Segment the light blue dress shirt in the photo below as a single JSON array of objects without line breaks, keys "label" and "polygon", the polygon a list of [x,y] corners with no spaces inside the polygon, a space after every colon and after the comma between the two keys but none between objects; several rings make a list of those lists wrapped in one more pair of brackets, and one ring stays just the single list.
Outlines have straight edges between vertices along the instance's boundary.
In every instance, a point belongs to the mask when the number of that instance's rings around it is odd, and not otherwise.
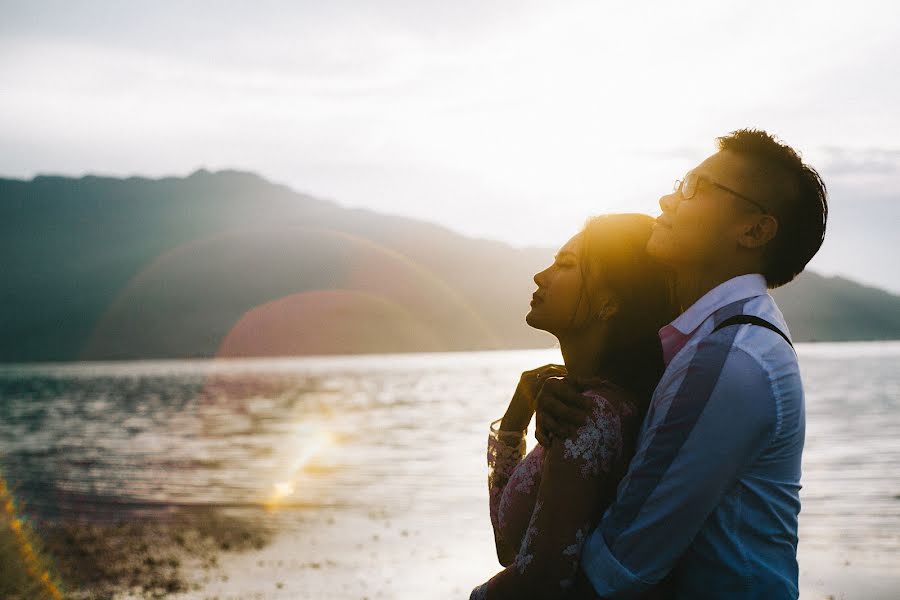
[{"label": "light blue dress shirt", "polygon": [[678,598],[780,599],[798,597],[798,566],[796,560],[801,462],[805,428],[804,397],[796,355],[790,345],[774,331],[755,325],[734,325],[712,333],[717,324],[738,313],[759,316],[789,335],[788,329],[760,274],[732,278],[710,291],[660,332],[667,361],[666,370],[652,398],[628,472],[618,487],[617,498],[584,546],[580,564],[599,595],[612,598],[626,598],[638,595],[671,573]]}]

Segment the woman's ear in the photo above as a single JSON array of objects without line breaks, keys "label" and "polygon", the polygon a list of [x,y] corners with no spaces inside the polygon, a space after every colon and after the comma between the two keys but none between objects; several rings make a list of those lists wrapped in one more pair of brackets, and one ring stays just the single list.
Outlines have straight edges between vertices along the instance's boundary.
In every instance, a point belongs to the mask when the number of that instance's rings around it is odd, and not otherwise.
[{"label": "woman's ear", "polygon": [[608,320],[618,313],[619,309],[619,304],[617,299],[611,294],[603,294],[598,300],[595,307],[594,314],[596,318],[602,321]]}]

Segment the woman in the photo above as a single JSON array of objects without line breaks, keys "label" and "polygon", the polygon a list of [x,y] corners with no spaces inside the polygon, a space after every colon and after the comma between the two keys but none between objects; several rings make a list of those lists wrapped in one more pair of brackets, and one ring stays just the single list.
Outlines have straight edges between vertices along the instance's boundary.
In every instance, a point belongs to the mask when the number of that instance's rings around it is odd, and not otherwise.
[{"label": "woman", "polygon": [[[582,544],[611,502],[633,452],[636,435],[654,387],[662,373],[663,365],[657,330],[678,315],[671,298],[668,274],[644,252],[655,220],[639,213],[594,217],[558,252],[552,265],[533,277],[537,285],[526,320],[531,327],[548,331],[558,338],[565,366],[549,365],[524,373],[503,418],[491,424],[488,446],[490,512],[499,561],[507,568],[471,592],[471,599],[517,598],[592,598],[593,590],[578,569]],[[525,456],[525,434],[534,412],[534,399],[546,377],[568,377],[583,387],[583,395],[593,403],[592,417],[567,440],[551,440]]]}]

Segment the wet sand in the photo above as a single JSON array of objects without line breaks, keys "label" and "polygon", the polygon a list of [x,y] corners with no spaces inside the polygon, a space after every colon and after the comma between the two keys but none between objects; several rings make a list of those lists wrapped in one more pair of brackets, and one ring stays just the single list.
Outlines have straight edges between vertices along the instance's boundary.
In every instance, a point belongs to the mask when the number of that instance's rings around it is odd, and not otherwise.
[{"label": "wet sand", "polygon": [[[240,553],[263,548],[271,538],[271,532],[258,522],[226,514],[222,510],[198,509],[173,509],[162,514],[121,516],[104,522],[74,521],[63,522],[20,520],[26,530],[27,542],[11,534],[9,519],[4,518],[0,524],[0,559],[4,564],[4,585],[0,584],[0,596],[11,599],[34,600],[58,597],[53,588],[64,598],[74,600],[111,600],[115,598],[168,598],[183,592],[198,592],[214,578],[220,577],[220,557],[228,553]],[[45,568],[51,573],[50,582],[40,580]],[[41,569],[28,568],[40,564]]]},{"label": "wet sand", "polygon": [[[245,600],[423,598],[467,598],[470,588],[491,575],[496,567],[486,516],[480,530],[465,517],[457,522],[453,514],[435,523],[375,510],[364,513],[339,507],[274,513],[238,511],[230,515],[220,511],[178,511],[164,518],[132,518],[126,522],[49,524],[39,528],[47,554],[55,562],[65,598],[84,600],[170,598],[182,600]],[[801,598],[893,600],[900,586],[900,575],[883,558],[860,551],[856,560],[845,554],[818,550],[801,554]],[[18,597],[31,600],[45,598],[34,588]],[[260,525],[267,520],[281,529],[277,534]]]}]

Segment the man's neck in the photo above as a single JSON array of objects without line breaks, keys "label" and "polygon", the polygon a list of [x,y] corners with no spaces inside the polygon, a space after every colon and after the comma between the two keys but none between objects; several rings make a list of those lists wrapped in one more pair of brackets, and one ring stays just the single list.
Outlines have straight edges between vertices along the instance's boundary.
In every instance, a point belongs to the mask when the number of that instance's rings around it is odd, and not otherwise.
[{"label": "man's neck", "polygon": [[717,270],[710,268],[708,269],[692,269],[676,270],[675,296],[682,312],[686,310],[712,289],[732,278],[759,271],[745,269]]}]

